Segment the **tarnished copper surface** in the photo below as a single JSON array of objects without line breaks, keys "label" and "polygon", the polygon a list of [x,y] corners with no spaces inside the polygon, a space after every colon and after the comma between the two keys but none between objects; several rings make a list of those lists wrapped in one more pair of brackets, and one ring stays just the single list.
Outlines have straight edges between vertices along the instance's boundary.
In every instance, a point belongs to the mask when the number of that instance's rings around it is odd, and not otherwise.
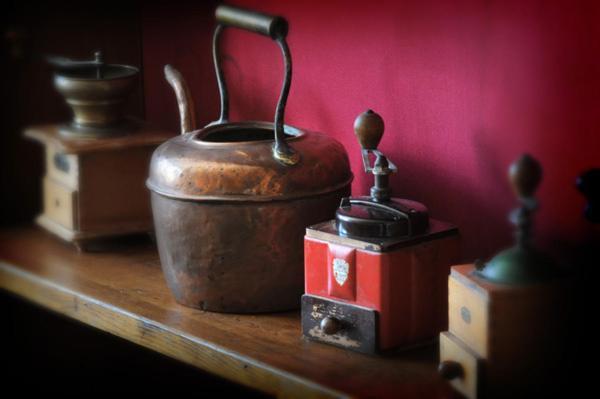
[{"label": "tarnished copper surface", "polygon": [[181,134],[187,133],[196,130],[196,121],[194,112],[190,112],[195,109],[193,99],[188,86],[180,72],[175,69],[170,65],[166,65],[164,68],[165,76],[166,80],[172,87],[175,92],[178,104],[180,114]]},{"label": "tarnished copper surface", "polygon": [[286,201],[240,203],[228,201],[219,202],[183,201],[152,193],[152,202],[157,241],[163,271],[169,287],[179,303],[205,310],[223,312],[246,313],[277,311],[299,308],[304,286],[303,237],[306,226],[331,218],[341,197],[349,194],[349,184],[337,191],[323,195]]},{"label": "tarnished copper surface", "polygon": [[171,139],[154,153],[147,185],[152,191],[152,205],[158,246],[165,277],[178,302],[185,305],[213,311],[244,313],[275,311],[298,308],[303,290],[303,235],[307,226],[332,218],[342,197],[349,195],[352,177],[346,152],[338,142],[321,134],[296,131],[297,136],[291,139],[302,160],[293,167],[284,166],[271,156],[271,140],[249,142],[215,143],[196,140],[197,131]]},{"label": "tarnished copper surface", "polygon": [[[191,97],[183,79],[171,66],[165,69],[167,79],[176,91],[182,120],[183,134],[164,143],[153,154],[147,186],[152,192],[152,204],[156,235],[163,270],[167,281],[178,302],[185,305],[212,311],[244,313],[276,311],[298,308],[303,290],[303,238],[306,227],[332,218],[342,197],[349,195],[352,176],[346,151],[340,143],[324,135],[301,130],[284,124],[284,111],[291,80],[291,58],[285,39],[287,23],[283,19],[226,6],[219,6],[216,13],[218,24],[215,31],[213,52],[221,97],[221,114],[218,120],[198,131],[186,132],[193,125]],[[284,56],[285,70],[284,82],[273,122],[230,122],[228,118],[228,97],[217,49],[219,34],[225,26],[248,29],[273,38],[279,45]]]},{"label": "tarnished copper surface", "polygon": [[226,130],[238,131],[242,128],[261,127],[272,133],[272,124],[264,122],[247,122],[213,126],[198,132],[189,133],[172,139],[160,146],[153,155],[147,186],[154,191],[173,198],[199,200],[247,200],[256,201],[281,200],[321,194],[333,191],[348,185],[352,178],[348,158],[344,147],[336,141],[322,134],[307,132],[287,126],[286,131],[295,136],[288,139],[301,156],[299,164],[289,167],[281,164],[273,158],[271,151],[272,140],[240,142],[209,142],[198,138],[208,136],[214,131],[218,131],[217,135],[222,135]]}]

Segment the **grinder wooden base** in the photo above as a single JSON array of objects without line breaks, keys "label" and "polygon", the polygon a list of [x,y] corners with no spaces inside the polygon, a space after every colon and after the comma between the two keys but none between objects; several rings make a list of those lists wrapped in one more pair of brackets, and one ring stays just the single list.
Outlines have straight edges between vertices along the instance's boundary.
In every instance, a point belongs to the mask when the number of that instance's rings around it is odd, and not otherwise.
[{"label": "grinder wooden base", "polygon": [[563,348],[567,285],[561,281],[557,282],[516,286],[491,283],[472,274],[476,267],[469,265],[453,266],[449,280],[449,331],[440,335],[440,353],[441,371],[457,390],[469,398],[484,397],[508,397],[515,394],[532,393],[548,389],[549,377],[555,375]]},{"label": "grinder wooden base", "polygon": [[40,226],[64,240],[73,243],[80,249],[84,249],[100,239],[130,234],[151,232],[153,228],[149,198],[145,184],[151,155],[156,146],[170,137],[169,133],[152,128],[138,121],[131,121],[130,126],[136,126],[129,134],[99,138],[80,138],[60,135],[61,125],[46,125],[27,128],[24,135],[45,145],[46,163],[46,174],[43,180],[43,213],[35,220]]}]

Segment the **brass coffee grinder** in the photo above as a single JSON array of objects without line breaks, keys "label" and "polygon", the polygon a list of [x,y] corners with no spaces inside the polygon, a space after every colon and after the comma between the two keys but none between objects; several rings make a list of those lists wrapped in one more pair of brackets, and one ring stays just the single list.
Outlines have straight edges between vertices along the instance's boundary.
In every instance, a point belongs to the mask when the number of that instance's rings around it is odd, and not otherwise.
[{"label": "brass coffee grinder", "polygon": [[449,331],[440,334],[440,363],[439,370],[442,376],[450,381],[451,385],[468,398],[485,397],[508,397],[547,390],[562,348],[567,292],[568,287],[555,264],[544,254],[534,247],[531,236],[533,211],[538,207],[534,194],[542,176],[541,165],[530,156],[525,155],[512,164],[509,171],[510,181],[521,205],[511,213],[510,220],[516,227],[516,242],[514,246],[501,252],[486,263],[480,262],[452,267],[449,279]]},{"label": "brass coffee grinder", "polygon": [[80,249],[85,249],[92,242],[102,238],[153,231],[148,192],[143,187],[151,154],[157,145],[169,138],[170,134],[152,127],[140,120],[124,116],[122,109],[126,98],[134,88],[140,71],[132,66],[105,63],[102,54],[98,51],[92,61],[75,61],[60,57],[49,58],[50,63],[55,69],[54,86],[63,96],[75,115],[70,123],[35,126],[26,129],[24,135],[39,142],[45,147],[46,159],[46,174],[43,180],[43,213],[35,220],[39,225],[66,241],[73,242]]}]

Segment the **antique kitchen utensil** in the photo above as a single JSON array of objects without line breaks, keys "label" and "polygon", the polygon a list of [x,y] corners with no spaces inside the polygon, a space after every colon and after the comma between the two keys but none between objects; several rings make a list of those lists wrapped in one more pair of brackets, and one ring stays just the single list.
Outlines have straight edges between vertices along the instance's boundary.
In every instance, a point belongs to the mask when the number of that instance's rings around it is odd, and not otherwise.
[{"label": "antique kitchen utensil", "polygon": [[556,269],[549,258],[534,248],[531,242],[532,212],[537,208],[537,201],[533,195],[542,177],[541,167],[538,162],[528,155],[524,155],[512,165],[508,172],[513,188],[519,199],[521,206],[513,211],[510,217],[511,222],[517,227],[516,234],[516,242],[513,247],[501,252],[486,264],[482,264],[475,273],[489,281],[497,283],[514,284],[523,284],[551,279],[556,276]]},{"label": "antique kitchen utensil", "polygon": [[[450,266],[458,257],[458,231],[454,226],[429,218],[427,209],[422,203],[392,197],[388,177],[398,169],[377,147],[384,131],[384,123],[379,115],[370,110],[356,118],[354,128],[361,146],[365,172],[374,174],[374,184],[368,197],[347,197],[342,200],[334,220],[311,226],[305,232],[305,279],[306,293],[302,299],[302,327],[304,336],[310,339],[362,352],[373,353],[403,346],[415,345],[434,338],[446,326],[447,292],[446,281]],[[371,166],[372,155],[375,159]]]},{"label": "antique kitchen utensil", "polygon": [[542,172],[539,163],[529,155],[525,155],[511,165],[509,176],[515,192],[521,204],[511,215],[511,222],[517,227],[515,246],[498,254],[490,262],[453,266],[448,282],[449,288],[449,331],[440,334],[440,372],[456,389],[469,398],[482,397],[509,397],[514,394],[537,393],[546,386],[562,350],[561,344],[565,326],[566,302],[568,287],[560,277],[558,269],[549,258],[534,248],[531,240],[532,214],[537,205],[534,193],[541,179]]},{"label": "antique kitchen utensil", "polygon": [[105,64],[97,52],[95,61],[76,61],[55,57],[49,59],[57,70],[54,77],[56,87],[65,97],[75,114],[73,121],[67,124],[56,124],[28,127],[24,135],[45,145],[46,159],[46,175],[43,181],[43,212],[36,220],[39,225],[56,235],[75,244],[79,249],[100,248],[98,244],[104,238],[152,231],[152,222],[149,195],[144,186],[150,157],[156,146],[173,135],[155,128],[140,120],[124,116],[120,107],[134,85],[138,70],[134,66]]},{"label": "antique kitchen utensil", "polygon": [[105,64],[102,52],[96,52],[94,60],[84,61],[75,61],[62,57],[49,57],[48,61],[55,68],[54,83],[57,90],[62,94],[74,113],[74,117],[71,122],[60,129],[61,134],[79,137],[102,137],[130,133],[134,125],[124,117],[122,109],[124,102],[133,89],[139,73],[138,68],[129,65]]},{"label": "antique kitchen utensil", "polygon": [[[341,197],[349,193],[352,177],[346,152],[341,144],[327,136],[284,125],[284,112],[291,81],[291,57],[286,43],[287,23],[283,18],[260,14],[227,6],[219,6],[216,10],[217,25],[213,40],[213,53],[221,97],[221,113],[219,119],[200,130],[195,130],[189,90],[180,74],[172,67],[165,67],[166,78],[175,89],[181,114],[182,135],[166,142],[157,149],[152,158],[147,186],[151,190],[152,206],[162,267],[168,284],[177,301],[185,305],[211,311],[244,313],[273,311],[298,308],[303,288],[303,258],[302,237],[306,226],[331,218]],[[219,36],[227,26],[246,29],[272,38],[282,50],[285,64],[285,77],[275,116],[275,122],[229,122],[228,97],[218,50]]]}]

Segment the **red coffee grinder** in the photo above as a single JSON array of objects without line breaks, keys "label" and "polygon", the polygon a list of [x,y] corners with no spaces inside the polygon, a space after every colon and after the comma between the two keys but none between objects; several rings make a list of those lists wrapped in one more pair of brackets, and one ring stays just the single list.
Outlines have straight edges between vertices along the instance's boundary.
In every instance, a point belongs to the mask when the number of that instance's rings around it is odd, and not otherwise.
[{"label": "red coffee grinder", "polygon": [[374,183],[369,196],[343,198],[335,219],[308,227],[305,236],[305,294],[302,299],[302,327],[304,336],[309,339],[367,353],[374,353],[404,346],[410,346],[434,339],[447,325],[447,281],[451,265],[458,259],[458,229],[450,224],[429,218],[427,209],[423,204],[409,200],[390,197],[389,176],[398,169],[377,147],[383,135],[384,123],[379,115],[369,109],[355,120],[354,129],[360,143],[365,171],[374,175]]}]

